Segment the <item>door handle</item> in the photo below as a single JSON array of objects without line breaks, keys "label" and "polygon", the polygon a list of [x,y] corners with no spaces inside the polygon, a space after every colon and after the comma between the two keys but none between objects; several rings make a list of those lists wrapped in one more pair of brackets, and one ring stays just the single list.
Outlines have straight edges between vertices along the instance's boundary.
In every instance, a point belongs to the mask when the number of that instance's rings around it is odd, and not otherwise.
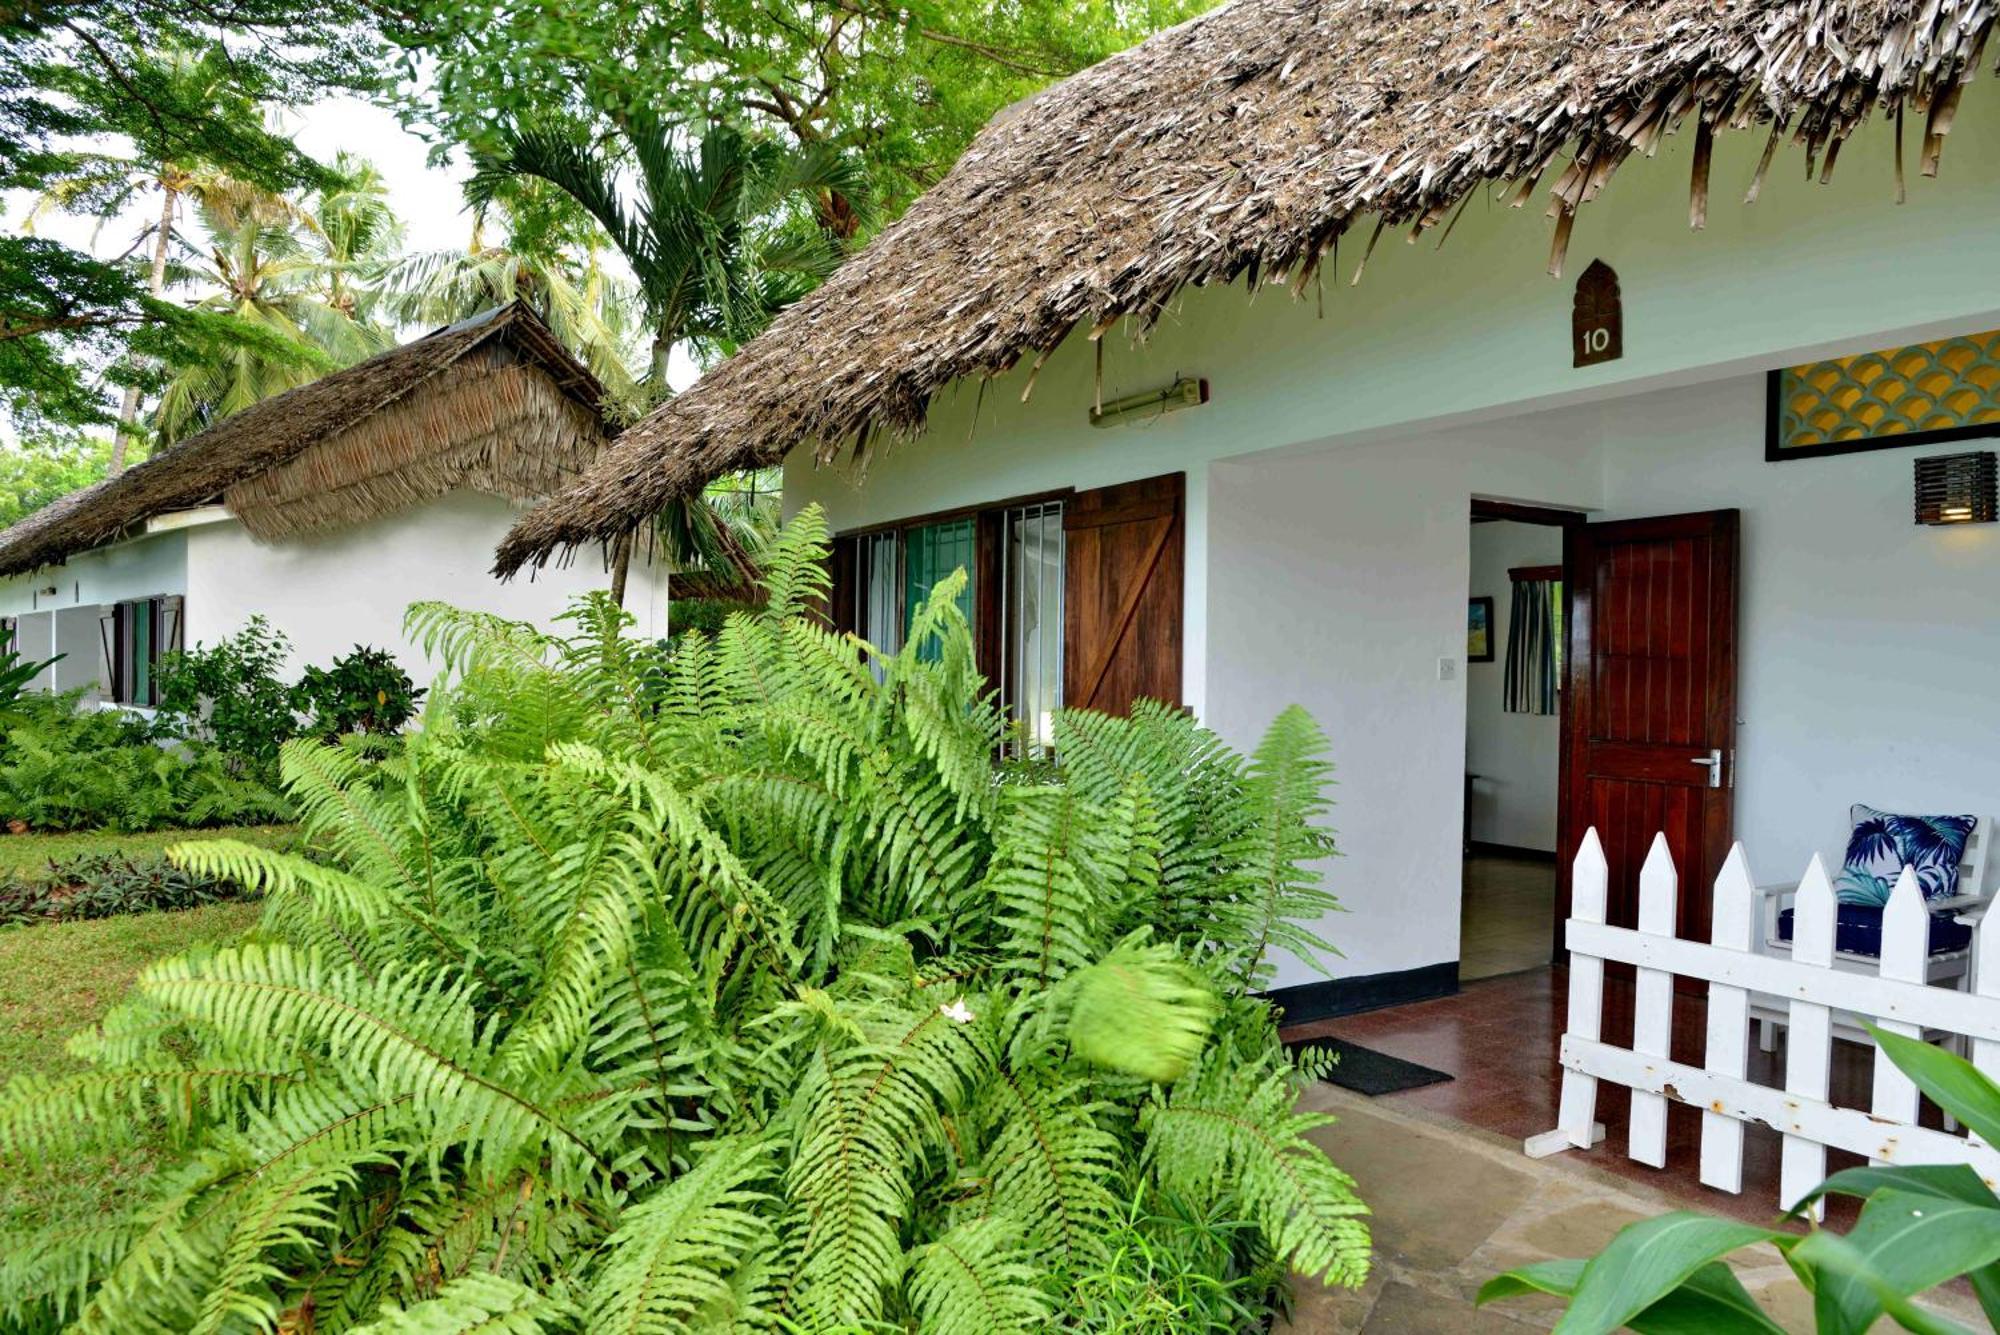
[{"label": "door handle", "polygon": [[1708,755],[1690,758],[1690,763],[1707,767],[1709,772],[1707,786],[1712,789],[1722,787],[1723,753],[1721,748],[1712,748]]}]

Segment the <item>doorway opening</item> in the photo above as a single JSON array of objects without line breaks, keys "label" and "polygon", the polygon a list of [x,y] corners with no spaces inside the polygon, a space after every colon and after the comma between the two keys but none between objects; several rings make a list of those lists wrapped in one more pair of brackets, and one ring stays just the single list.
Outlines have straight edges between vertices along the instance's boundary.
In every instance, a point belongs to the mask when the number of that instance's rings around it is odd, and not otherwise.
[{"label": "doorway opening", "polygon": [[1544,967],[1553,958],[1550,925],[1557,911],[1562,726],[1561,695],[1564,644],[1564,530],[1585,521],[1578,512],[1473,500],[1470,518],[1470,569],[1465,677],[1466,725],[1459,977],[1462,982]]}]

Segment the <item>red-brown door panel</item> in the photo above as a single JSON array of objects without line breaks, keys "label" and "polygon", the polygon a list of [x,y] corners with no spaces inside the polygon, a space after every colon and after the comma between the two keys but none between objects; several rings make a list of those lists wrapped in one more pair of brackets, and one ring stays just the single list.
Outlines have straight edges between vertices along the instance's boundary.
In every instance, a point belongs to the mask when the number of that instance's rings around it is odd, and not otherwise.
[{"label": "red-brown door panel", "polygon": [[1656,834],[1664,833],[1680,874],[1679,934],[1705,940],[1709,930],[1709,887],[1731,843],[1735,705],[1738,512],[1727,510],[1578,526],[1566,531],[1566,630],[1563,753],[1559,820],[1561,913],[1567,915],[1571,860],[1587,828],[1597,827],[1610,865],[1609,919],[1624,926],[1636,924],[1636,877]]}]

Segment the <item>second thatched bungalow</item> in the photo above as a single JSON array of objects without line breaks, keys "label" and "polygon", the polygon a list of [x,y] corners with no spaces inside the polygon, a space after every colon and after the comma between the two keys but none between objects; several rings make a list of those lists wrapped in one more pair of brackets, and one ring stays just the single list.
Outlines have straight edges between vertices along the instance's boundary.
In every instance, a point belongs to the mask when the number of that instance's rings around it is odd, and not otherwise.
[{"label": "second thatched bungalow", "polygon": [[[546,625],[577,594],[609,582],[601,559],[505,586],[488,574],[492,548],[526,503],[553,494],[578,478],[609,440],[598,382],[518,303],[471,318],[233,415],[116,476],[64,498],[0,534],[0,629],[25,658],[62,657],[37,683],[52,690],[84,689],[100,700],[143,707],[154,702],[153,665],[169,649],[216,643],[259,613],[292,641],[293,663],[324,663],[359,644],[390,649],[420,685],[434,669],[402,633],[403,614],[412,602],[434,599]],[[665,633],[665,575],[639,559],[625,599],[645,635]]]}]

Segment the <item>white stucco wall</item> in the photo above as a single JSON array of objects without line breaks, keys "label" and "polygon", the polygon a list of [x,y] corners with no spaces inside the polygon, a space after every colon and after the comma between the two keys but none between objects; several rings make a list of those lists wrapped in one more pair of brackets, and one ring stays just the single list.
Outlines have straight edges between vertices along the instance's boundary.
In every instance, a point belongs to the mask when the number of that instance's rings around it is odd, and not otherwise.
[{"label": "white stucco wall", "polygon": [[[1351,910],[1324,925],[1346,954],[1337,971],[1362,976],[1456,959],[1467,697],[1462,635],[1470,569],[1466,505],[1471,496],[1573,506],[1613,518],[1737,505],[1745,511],[1737,819],[1760,878],[1794,873],[1809,850],[1838,841],[1845,805],[1856,800],[2000,812],[2000,709],[1991,686],[2000,640],[2000,531],[1920,531],[1909,521],[1911,450],[1765,464],[1761,371],[1803,359],[2000,326],[2000,265],[1992,262],[1992,219],[2000,216],[2000,99],[1986,78],[1969,89],[1938,180],[1911,179],[1907,205],[1893,203],[1890,132],[1877,124],[1844,150],[1832,184],[1806,182],[1796,149],[1783,150],[1757,206],[1739,205],[1763,134],[1726,134],[1718,140],[1707,230],[1686,230],[1690,133],[1624,170],[1578,220],[1564,282],[1543,275],[1550,229],[1539,213],[1475,202],[1442,252],[1385,233],[1358,288],[1347,284],[1372,225],[1357,226],[1326,280],[1323,311],[1278,289],[1188,292],[1145,346],[1107,336],[1105,397],[1165,384],[1176,372],[1208,377],[1213,402],[1144,426],[1090,429],[1093,355],[1076,337],[1047,362],[1025,404],[1026,371],[943,395],[924,439],[883,450],[862,482],[797,453],[787,462],[786,505],[821,501],[838,529],[1071,485],[1081,488],[1185,469],[1189,484],[1184,697],[1229,741],[1247,746],[1285,703],[1305,703],[1328,730],[1342,774],[1335,820],[1344,852],[1328,879]],[[1571,281],[1594,256],[1618,270],[1624,302],[1624,359],[1579,371],[1569,364]],[[1315,977],[1288,962],[1281,985]]]},{"label": "white stucco wall", "polygon": [[187,534],[176,531],[145,536],[81,555],[59,567],[0,579],[0,615],[18,618],[20,651],[25,657],[46,658],[61,652],[64,659],[37,676],[34,684],[41,689],[66,690],[107,684],[99,619],[105,608],[120,601],[184,593],[187,579]]},{"label": "white stucco wall", "polygon": [[1467,701],[1466,768],[1477,777],[1470,789],[1472,838],[1481,842],[1552,852],[1556,849],[1560,727],[1559,716],[1508,712],[1503,708],[1506,657],[1510,640],[1511,568],[1561,563],[1563,540],[1560,528],[1509,521],[1495,521],[1471,525],[1469,596],[1494,599],[1494,661],[1466,663],[1465,686]]},{"label": "white stucco wall", "polygon": [[[261,613],[292,641],[291,673],[308,663],[323,664],[359,645],[391,649],[420,686],[430,683],[435,669],[402,631],[403,615],[413,601],[438,600],[548,627],[578,593],[608,587],[609,575],[595,553],[579,553],[575,564],[502,583],[489,573],[495,547],[520,511],[504,499],[464,490],[411,510],[323,535],[269,545],[258,543],[234,520],[193,528],[186,532],[188,585],[186,644],[213,643],[239,630],[253,613]],[[666,633],[665,578],[635,557],[625,604],[639,621],[634,632],[651,638]]]}]

